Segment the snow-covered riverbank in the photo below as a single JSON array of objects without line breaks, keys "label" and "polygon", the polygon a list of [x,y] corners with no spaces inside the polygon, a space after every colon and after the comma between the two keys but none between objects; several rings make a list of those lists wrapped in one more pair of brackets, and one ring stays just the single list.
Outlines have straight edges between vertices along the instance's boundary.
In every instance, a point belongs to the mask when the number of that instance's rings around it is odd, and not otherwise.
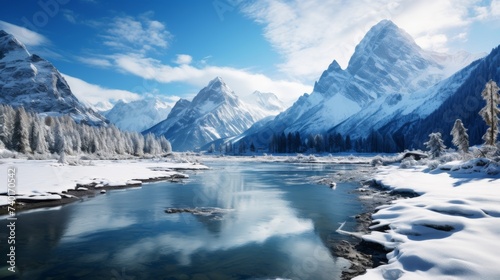
[{"label": "snow-covered riverbank", "polygon": [[380,206],[379,211],[373,215],[374,222],[378,223],[370,234],[363,236],[365,240],[381,244],[391,251],[388,255],[388,264],[368,270],[366,274],[355,279],[500,279],[499,255],[500,245],[498,238],[500,234],[500,179],[498,163],[474,160],[467,163],[451,162],[431,171],[426,166],[403,169],[396,166],[381,167],[374,178],[378,183],[390,189],[405,192],[414,192],[420,195],[413,198],[395,200],[391,205]]},{"label": "snow-covered riverbank", "polygon": [[[2,159],[0,165],[0,181],[8,183],[8,178],[14,178],[12,185],[15,189],[16,200],[57,200],[64,197],[67,190],[76,190],[77,185],[94,185],[101,188],[123,186],[133,186],[145,181],[171,178],[173,176],[181,176],[177,170],[198,170],[209,168],[201,164],[170,162],[158,160],[121,160],[117,161],[107,160],[83,161],[76,165],[60,164],[55,160]],[[6,188],[0,191],[0,205],[7,205],[9,201],[8,189]],[[188,175],[182,174],[183,177]]]}]

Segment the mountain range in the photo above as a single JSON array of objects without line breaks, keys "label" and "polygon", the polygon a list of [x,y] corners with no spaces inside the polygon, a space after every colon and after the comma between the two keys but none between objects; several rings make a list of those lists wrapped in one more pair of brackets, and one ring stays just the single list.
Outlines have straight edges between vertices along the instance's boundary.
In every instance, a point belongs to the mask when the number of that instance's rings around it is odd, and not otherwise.
[{"label": "mountain range", "polygon": [[334,60],[314,84],[313,91],[300,97],[292,106],[285,110],[283,103],[272,93],[256,92],[247,96],[237,96],[220,76],[212,80],[190,101],[181,98],[172,108],[157,98],[148,98],[131,102],[118,101],[110,111],[103,113],[106,118],[82,103],[73,95],[68,85],[57,69],[49,62],[34,54],[30,54],[24,45],[13,36],[0,30],[0,102],[16,106],[24,106],[27,110],[47,115],[69,114],[77,121],[97,125],[110,121],[123,130],[136,131],[164,136],[171,141],[174,150],[183,151],[204,148],[213,143],[219,145],[228,143],[247,146],[251,143],[260,148],[267,148],[277,135],[300,135],[305,145],[318,135],[326,136],[333,135],[367,146],[374,140],[390,144],[378,145],[363,151],[381,152],[394,152],[409,148],[422,148],[430,132],[441,132],[446,143],[450,143],[449,132],[456,118],[460,118],[468,129],[471,144],[479,144],[486,127],[477,113],[485,105],[480,94],[488,79],[500,81],[500,52],[498,46],[489,54],[474,55],[464,52],[449,54],[428,51],[419,47],[407,33],[388,20],[383,20],[371,28],[357,46],[345,70]]}]

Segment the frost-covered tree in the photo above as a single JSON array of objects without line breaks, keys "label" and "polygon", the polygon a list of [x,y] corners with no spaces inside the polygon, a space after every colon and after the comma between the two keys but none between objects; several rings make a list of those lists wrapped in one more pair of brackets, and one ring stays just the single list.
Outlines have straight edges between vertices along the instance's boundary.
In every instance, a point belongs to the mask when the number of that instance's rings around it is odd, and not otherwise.
[{"label": "frost-covered tree", "polygon": [[443,143],[442,137],[440,132],[435,132],[437,133],[433,133],[429,134],[429,141],[424,143],[429,150],[432,157],[435,158],[439,157],[444,151],[445,151],[446,147]]},{"label": "frost-covered tree", "polygon": [[469,149],[469,137],[467,133],[467,130],[460,119],[457,119],[455,122],[453,129],[452,129],[450,134],[453,137],[452,142],[459,150],[465,153],[467,153]]},{"label": "frost-covered tree", "polygon": [[148,154],[155,155],[161,153],[161,148],[158,142],[152,133],[148,133],[145,138],[144,151],[144,152]]},{"label": "frost-covered tree", "polygon": [[172,147],[170,142],[162,135],[161,135],[159,139],[159,141],[161,148],[164,153],[171,153],[172,151]]},{"label": "frost-covered tree", "polygon": [[66,146],[66,142],[65,137],[62,130],[61,125],[58,121],[55,126],[54,137],[54,152],[59,154],[60,155],[65,152]]},{"label": "frost-covered tree", "polygon": [[133,134],[132,132],[131,138],[133,146],[133,154],[137,156],[142,156],[144,153],[144,137],[140,134],[136,132],[134,132]]},{"label": "frost-covered tree", "polygon": [[43,120],[36,116],[34,116],[31,124],[30,143],[31,149],[33,153],[35,153],[44,154],[48,152],[48,145],[46,140],[44,123]]},{"label": "frost-covered tree", "polygon": [[21,108],[16,109],[16,112],[14,124],[14,129],[12,139],[12,143],[14,150],[23,153],[27,153],[31,152],[31,149],[29,141],[29,127],[30,127],[27,114],[23,107],[19,107]]},{"label": "frost-covered tree", "polygon": [[484,135],[482,139],[484,140],[486,145],[494,146],[496,142],[497,136],[499,132],[499,117],[500,111],[499,107],[500,101],[499,88],[496,83],[491,79],[486,85],[484,89],[481,94],[483,98],[486,102],[486,106],[481,109],[479,113],[489,127],[487,131]]},{"label": "frost-covered tree", "polygon": [[12,133],[14,125],[15,113],[15,112],[12,108],[12,107],[5,105],[0,105],[0,141],[4,143],[5,148],[10,149],[12,145]]},{"label": "frost-covered tree", "polygon": [[58,159],[58,163],[62,164],[66,164],[67,163],[66,160],[66,155],[64,151],[64,149],[60,154]]}]

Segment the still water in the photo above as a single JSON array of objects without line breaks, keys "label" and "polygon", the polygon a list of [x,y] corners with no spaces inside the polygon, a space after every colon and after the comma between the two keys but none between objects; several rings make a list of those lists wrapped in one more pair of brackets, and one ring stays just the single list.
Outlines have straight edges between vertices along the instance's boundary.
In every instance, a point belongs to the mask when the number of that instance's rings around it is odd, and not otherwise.
[{"label": "still water", "polygon": [[[229,162],[205,162],[213,169],[189,173],[190,179],[180,183],[163,182],[147,184],[140,188],[115,191],[56,209],[31,212],[18,214],[16,233],[16,265],[20,272],[15,276],[1,272],[6,279],[278,279],[340,279],[340,269],[346,265],[345,260],[337,259],[329,249],[337,240],[348,238],[334,233],[340,222],[347,221],[345,229],[350,231],[355,225],[353,216],[360,212],[362,207],[355,194],[349,192],[358,187],[357,183],[340,183],[334,191],[327,186],[311,183],[309,177],[331,174],[340,170],[357,168],[351,165]],[[197,215],[190,213],[165,214],[165,208],[189,208],[205,207],[216,212]],[[1,230],[0,237],[4,244],[6,230]],[[5,270],[5,260],[0,267]]]}]

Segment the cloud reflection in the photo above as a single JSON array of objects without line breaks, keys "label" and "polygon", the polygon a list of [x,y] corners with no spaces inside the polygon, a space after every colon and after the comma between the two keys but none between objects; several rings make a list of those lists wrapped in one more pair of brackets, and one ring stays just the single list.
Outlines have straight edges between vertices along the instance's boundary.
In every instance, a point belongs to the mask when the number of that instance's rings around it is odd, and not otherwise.
[{"label": "cloud reflection", "polygon": [[[187,234],[175,232],[163,232],[154,237],[143,238],[131,246],[118,251],[115,256],[115,261],[122,263],[148,262],[157,259],[162,255],[176,254],[181,265],[190,265],[192,255],[200,251],[213,251],[233,249],[252,243],[263,243],[270,238],[298,235],[313,230],[313,224],[311,220],[298,218],[288,202],[283,199],[283,192],[269,187],[264,188],[255,177],[250,182],[246,182],[244,175],[238,172],[225,170],[221,172],[213,172],[203,177],[203,189],[195,195],[194,204],[199,207],[216,207],[235,210],[230,212],[220,221],[215,221],[208,219],[199,219],[203,226]],[[209,223],[220,223],[220,230],[214,232],[209,229]]]}]

